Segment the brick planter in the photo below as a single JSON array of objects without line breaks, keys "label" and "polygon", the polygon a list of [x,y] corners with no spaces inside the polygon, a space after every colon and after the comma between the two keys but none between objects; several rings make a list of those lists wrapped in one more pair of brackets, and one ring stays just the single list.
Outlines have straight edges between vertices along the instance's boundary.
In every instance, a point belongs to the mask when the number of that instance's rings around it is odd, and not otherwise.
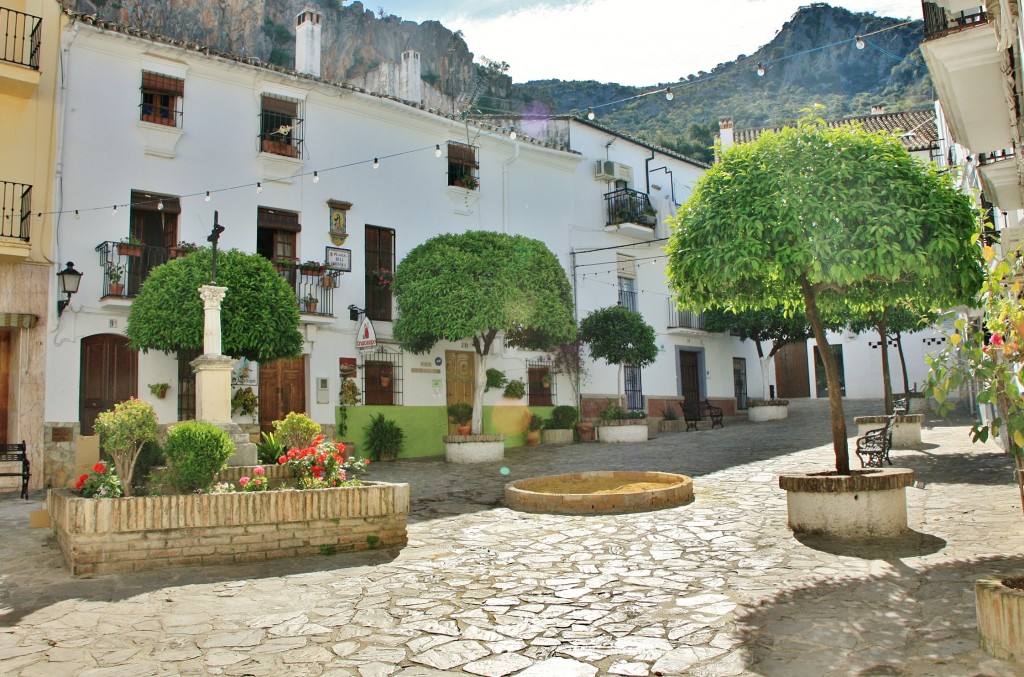
[{"label": "brick planter", "polygon": [[465,464],[491,462],[496,462],[504,459],[504,438],[500,435],[482,435],[449,435],[444,437],[446,456],[446,461],[450,463]]},{"label": "brick planter", "polygon": [[[924,418],[923,414],[896,415],[892,433],[892,449],[910,449],[920,447],[922,443],[921,431]],[[861,416],[854,419],[858,427],[858,437],[865,435],[869,431],[884,427],[888,418],[884,416]]]},{"label": "brick planter", "polygon": [[54,533],[73,575],[123,573],[171,567],[257,561],[325,552],[338,552],[402,546],[407,542],[406,525],[409,507],[409,486],[405,484],[367,483],[363,486],[301,491],[278,491],[193,495],[158,496],[109,499],[81,498],[64,489],[49,490],[47,500]]},{"label": "brick planter", "polygon": [[546,445],[549,444],[569,444],[574,442],[574,431],[571,429],[545,429],[541,431],[541,442]]},{"label": "brick planter", "polygon": [[833,472],[784,475],[779,476],[779,487],[787,491],[788,525],[796,534],[820,534],[843,538],[855,538],[897,536],[907,531],[907,517],[905,488],[913,484],[914,470],[898,468],[852,470],[850,475],[838,475]]},{"label": "brick planter", "polygon": [[647,419],[622,419],[624,420],[602,421],[597,425],[597,433],[598,441],[604,443],[624,443],[643,442],[648,440],[649,434]]},{"label": "brick planter", "polygon": [[993,577],[977,580],[975,585],[977,617],[981,648],[994,657],[1018,663],[1024,663],[1024,592],[1004,585],[1002,578]]}]

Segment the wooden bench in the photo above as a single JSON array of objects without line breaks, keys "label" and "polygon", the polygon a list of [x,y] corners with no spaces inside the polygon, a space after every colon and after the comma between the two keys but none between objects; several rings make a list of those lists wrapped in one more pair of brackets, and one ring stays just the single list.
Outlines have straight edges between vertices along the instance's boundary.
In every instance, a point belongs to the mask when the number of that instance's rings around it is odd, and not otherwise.
[{"label": "wooden bench", "polygon": [[892,466],[889,454],[892,444],[892,431],[896,416],[894,413],[886,418],[886,423],[884,427],[867,431],[864,435],[858,438],[856,442],[856,453],[860,459],[863,468],[881,468],[883,460]]},{"label": "wooden bench", "polygon": [[20,443],[16,444],[0,444],[0,464],[15,463],[21,463],[21,470],[17,472],[0,472],[0,477],[21,477],[22,481],[21,492],[20,494],[23,499],[28,500],[28,487],[30,475],[30,466],[27,454],[27,446],[24,440]]},{"label": "wooden bench", "polygon": [[699,430],[697,423],[708,418],[712,421],[712,429],[716,426],[724,428],[723,419],[723,412],[722,408],[712,405],[706,400],[702,402],[698,401],[689,402],[685,401],[679,403],[683,413],[683,417],[686,423],[686,431],[692,429]]}]

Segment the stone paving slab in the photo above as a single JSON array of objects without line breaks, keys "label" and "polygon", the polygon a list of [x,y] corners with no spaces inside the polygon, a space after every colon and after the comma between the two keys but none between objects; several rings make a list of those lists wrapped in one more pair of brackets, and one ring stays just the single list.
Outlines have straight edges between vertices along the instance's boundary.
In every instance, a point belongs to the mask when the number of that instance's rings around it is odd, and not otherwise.
[{"label": "stone paving slab", "polygon": [[[993,445],[971,445],[968,422],[925,421],[920,449],[893,451],[893,462],[916,471],[919,486],[907,490],[910,534],[887,542],[841,542],[794,536],[786,529],[785,494],[776,486],[779,473],[833,466],[826,402],[796,400],[787,420],[756,424],[734,419],[722,430],[662,434],[647,443],[554,445],[509,451],[503,463],[466,467],[426,459],[373,465],[373,479],[411,482],[412,496],[408,546],[401,550],[77,579],[71,578],[48,531],[27,529],[27,515],[43,498],[0,497],[0,675],[330,675],[428,677],[439,675],[529,676],[652,675],[993,675],[1024,675],[1024,668],[989,658],[978,646],[972,581],[983,574],[1024,570],[1022,515],[1010,461]],[[657,470],[694,476],[695,501],[687,505],[651,513],[597,516],[561,516],[512,512],[501,504],[505,482],[524,477],[601,469]],[[880,402],[847,401],[847,418],[880,410]]]}]

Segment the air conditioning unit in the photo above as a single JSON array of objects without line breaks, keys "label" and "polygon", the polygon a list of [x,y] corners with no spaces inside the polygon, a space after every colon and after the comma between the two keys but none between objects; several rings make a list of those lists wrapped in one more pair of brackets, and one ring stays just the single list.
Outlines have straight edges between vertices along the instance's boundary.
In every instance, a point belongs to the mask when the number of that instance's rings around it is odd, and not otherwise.
[{"label": "air conditioning unit", "polygon": [[632,182],[632,171],[631,167],[609,160],[598,160],[595,165],[595,179],[601,181],[609,181],[623,180],[627,182]]}]

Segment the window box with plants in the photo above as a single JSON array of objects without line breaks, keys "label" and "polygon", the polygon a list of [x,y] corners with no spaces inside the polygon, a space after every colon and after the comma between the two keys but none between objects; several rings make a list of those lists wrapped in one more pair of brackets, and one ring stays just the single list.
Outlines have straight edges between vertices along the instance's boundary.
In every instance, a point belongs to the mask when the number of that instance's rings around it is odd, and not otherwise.
[{"label": "window box with plants", "polygon": [[137,238],[133,237],[129,237],[116,244],[119,255],[124,256],[139,257],[142,253],[142,242]]},{"label": "window box with plants", "polygon": [[385,268],[377,268],[369,271],[368,276],[369,282],[375,286],[387,288],[391,286],[394,282],[394,272]]},{"label": "window box with plants", "polygon": [[198,250],[199,246],[194,243],[184,241],[180,241],[176,246],[171,248],[170,253],[171,258],[177,259],[178,258],[182,258],[187,255]]},{"label": "window box with plants", "polygon": [[312,260],[307,260],[298,265],[304,274],[320,276],[325,268],[322,263]]}]

